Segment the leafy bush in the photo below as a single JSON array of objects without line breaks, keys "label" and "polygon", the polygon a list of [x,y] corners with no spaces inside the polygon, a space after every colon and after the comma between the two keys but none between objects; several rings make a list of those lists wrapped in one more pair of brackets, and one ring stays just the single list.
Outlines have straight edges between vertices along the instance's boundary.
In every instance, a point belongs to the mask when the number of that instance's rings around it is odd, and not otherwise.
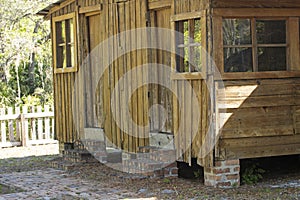
[{"label": "leafy bush", "polygon": [[256,183],[263,178],[263,173],[264,175],[265,171],[264,169],[259,168],[259,164],[255,163],[249,163],[248,167],[242,172],[242,182],[246,184],[254,184]]}]

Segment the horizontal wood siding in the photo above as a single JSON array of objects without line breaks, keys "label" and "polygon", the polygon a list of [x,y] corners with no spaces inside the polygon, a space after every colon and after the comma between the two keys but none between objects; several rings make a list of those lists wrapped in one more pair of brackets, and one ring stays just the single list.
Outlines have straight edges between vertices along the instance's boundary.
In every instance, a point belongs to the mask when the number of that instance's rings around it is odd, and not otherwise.
[{"label": "horizontal wood siding", "polygon": [[224,81],[224,89],[218,84],[217,99],[217,105],[220,113],[219,114],[220,142],[221,156],[228,158],[236,157],[241,158],[247,158],[261,156],[272,156],[290,154],[299,152],[299,148],[291,147],[296,144],[300,144],[299,136],[296,136],[299,125],[300,85],[300,79],[297,78],[293,79],[278,79],[260,80],[238,81]]},{"label": "horizontal wood siding", "polygon": [[212,6],[215,8],[263,8],[261,7],[268,8],[293,8],[300,7],[300,1],[298,0],[259,0],[261,1],[253,0],[212,0]]}]

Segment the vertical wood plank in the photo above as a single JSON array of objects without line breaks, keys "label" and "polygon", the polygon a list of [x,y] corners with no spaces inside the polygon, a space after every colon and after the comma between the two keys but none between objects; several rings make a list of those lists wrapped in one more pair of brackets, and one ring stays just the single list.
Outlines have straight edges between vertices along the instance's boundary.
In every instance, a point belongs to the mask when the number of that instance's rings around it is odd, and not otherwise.
[{"label": "vertical wood plank", "polygon": [[[199,81],[193,81],[193,90],[197,98],[197,100],[198,106],[200,110],[192,109],[192,115],[193,115],[192,119],[194,119],[194,116],[198,115],[200,117],[196,119],[200,120],[199,121],[198,124],[193,124],[192,123],[192,127],[197,127],[197,133],[194,133],[197,135],[193,135],[192,150],[192,157],[197,157],[199,153],[201,145],[202,145],[201,141],[201,137],[202,125],[201,127],[202,112],[201,91],[201,82]],[[193,122],[195,123],[195,121]]]},{"label": "vertical wood plank", "polygon": [[[110,51],[110,43],[109,45],[107,41],[105,48],[109,51],[104,51],[103,57],[104,59],[104,66],[108,66],[105,72],[104,75],[104,106],[105,110],[104,111],[106,116],[105,117],[105,121],[104,126],[106,137],[109,139],[105,142],[112,142],[111,122],[111,118],[110,101],[110,76],[109,78],[110,72],[110,66],[107,65],[109,64],[109,60],[111,55],[109,49]],[[105,18],[104,22],[105,26],[105,38],[106,40],[109,36],[108,37],[109,31],[109,24],[110,20],[109,9],[109,5],[107,4],[105,5],[104,6],[104,14]]]},{"label": "vertical wood plank", "polygon": [[[15,140],[14,133],[14,121],[12,120],[8,120],[9,137],[9,141],[12,142],[16,141]],[[8,115],[12,115],[13,113],[13,108],[11,107],[10,106],[7,110]]]},{"label": "vertical wood plank", "polygon": [[186,107],[185,100],[185,88],[184,81],[180,81],[180,87],[179,87],[181,91],[181,99],[180,99],[182,103],[181,108],[181,114],[180,121],[179,121],[181,124],[180,139],[181,137],[181,152],[183,156],[184,161],[186,161],[185,153],[186,147],[186,139],[185,134],[186,122],[185,120],[187,112],[186,114],[186,112],[185,105]]},{"label": "vertical wood plank", "polygon": [[[142,106],[143,112],[143,121],[142,126],[144,127],[143,134],[143,146],[148,146],[149,144],[149,132],[150,130],[148,124],[149,126],[149,115],[148,110],[149,112],[148,95],[148,86],[147,84],[143,86],[143,108]],[[141,16],[141,27],[144,28],[146,27],[146,20],[147,22],[146,15],[147,11],[148,13],[146,0],[141,0],[141,12],[140,10]],[[148,64],[148,56],[149,50],[147,49],[143,49],[142,52],[142,64]],[[142,79],[143,83],[148,83],[148,71],[144,70],[142,72]],[[142,41],[148,45],[149,39],[148,41],[148,36],[146,31],[144,31],[141,36]]]},{"label": "vertical wood plank", "polygon": [[[37,138],[36,123],[36,119],[34,118],[30,120],[31,124],[31,140],[35,141]],[[35,113],[35,106],[32,106],[31,109],[31,113]]]},{"label": "vertical wood plank", "polygon": [[288,70],[295,71],[300,71],[300,56],[299,52],[300,48],[299,41],[299,18],[291,17],[288,21],[288,31],[287,29],[289,36],[288,34],[289,41],[292,39],[292,42],[289,42],[289,48],[288,54],[289,61]]},{"label": "vertical wood plank", "polygon": [[[121,66],[120,65],[119,50],[119,36],[116,35],[119,34],[119,27],[120,23],[119,18],[123,16],[120,16],[119,5],[120,4],[113,4],[114,25],[114,26],[113,33],[113,34],[118,37],[114,37],[114,44],[113,49],[114,47],[114,53],[115,57],[113,58],[117,58],[114,62],[114,86],[115,88],[118,87],[118,84]],[[118,88],[116,89],[115,98],[115,104],[116,102],[114,109],[115,116],[117,121],[119,122],[121,121],[120,118],[121,118],[120,113],[120,95],[121,91],[119,90],[122,88]],[[116,139],[116,143],[117,147],[121,148],[121,140],[122,140],[121,136],[121,132],[120,127],[116,124],[118,123],[114,123],[115,129]]]},{"label": "vertical wood plank", "polygon": [[24,118],[24,114],[25,116],[28,112],[28,108],[27,106],[23,106],[22,108],[23,118],[22,128],[23,134],[22,133],[23,137],[22,136],[23,140],[22,138],[23,144],[23,146],[26,146],[27,144],[28,139],[29,141],[29,128],[28,119]]},{"label": "vertical wood plank", "polygon": [[[21,138],[21,126],[20,119],[17,119],[16,122],[16,141],[21,142],[20,140]],[[15,113],[20,115],[21,114],[20,110],[21,111],[20,107],[16,107],[15,109]]]},{"label": "vertical wood plank", "polygon": [[[38,137],[37,139],[40,140],[44,139],[43,138],[43,120],[42,118],[38,118],[38,127],[37,131],[38,129],[38,135],[37,133]],[[37,113],[42,113],[42,108],[43,107],[39,106],[37,108]]]},{"label": "vertical wood plank", "polygon": [[[110,28],[110,32],[109,36],[113,36],[116,32],[116,12],[117,12],[116,8],[116,4],[110,4],[110,11],[111,19]],[[117,66],[116,60],[113,60],[113,62],[111,66],[111,77],[110,77],[113,90],[115,88],[116,84]],[[118,147],[118,135],[119,137],[117,128],[113,115],[111,117],[112,128],[113,140],[113,144],[117,145]],[[117,50],[116,48],[117,46],[115,37],[113,37],[113,40],[111,44],[111,49],[113,58],[117,58]],[[116,105],[111,105],[111,112],[115,114],[116,117],[116,112],[117,100],[116,93],[114,97],[116,101]]]},{"label": "vertical wood plank", "polygon": [[213,20],[213,29],[214,41],[213,45],[214,52],[213,57],[216,65],[221,73],[224,72],[224,68],[223,51],[223,40],[222,31],[219,31],[219,28],[222,27],[222,18],[220,17],[214,17]]},{"label": "vertical wood plank", "polygon": [[[143,107],[144,101],[143,92],[143,88],[139,88],[137,91],[137,105],[138,111],[137,119],[137,123],[139,126],[143,126]],[[140,0],[136,2],[136,14],[137,12],[136,22],[137,28],[141,28],[142,27],[141,16],[141,1],[143,0]],[[142,50],[137,50],[137,62],[136,67],[140,67],[143,63],[143,57]],[[144,131],[142,128],[138,133],[138,146],[144,146]],[[138,85],[142,85],[143,79],[143,74],[141,70],[137,70],[137,83]],[[139,48],[142,44],[142,34],[139,32],[137,36],[137,45]]]},{"label": "vertical wood plank", "polygon": [[[135,31],[131,32],[133,33],[131,36],[131,42],[133,51],[131,51],[132,59],[132,71],[133,69],[131,84],[132,82],[132,87],[135,88],[137,84],[137,78],[136,69],[135,71],[137,64],[137,49],[136,51],[137,34],[135,28],[137,28],[137,26],[135,20],[137,16],[136,9],[136,1],[133,1],[132,3],[131,12],[132,16],[131,21],[131,29]],[[132,118],[134,123],[138,123],[137,118],[138,118],[137,99],[137,92],[135,91],[131,98],[132,114]],[[133,130],[134,139],[132,149],[136,151],[139,144],[138,139],[139,134],[137,129],[133,129],[132,132]]]},{"label": "vertical wood plank", "polygon": [[[56,139],[55,136],[55,121],[54,117],[52,118],[51,119],[51,139]],[[51,109],[52,113],[53,111],[54,110],[52,106],[51,105]]]},{"label": "vertical wood plank", "polygon": [[[131,125],[129,121],[131,118],[131,116],[125,116],[124,114],[123,119],[124,117],[123,122],[126,129],[126,131],[124,134],[124,150],[130,152],[132,146]],[[128,75],[125,81],[124,93],[125,93],[123,97],[124,98],[122,103],[123,113],[125,114],[127,109],[131,111],[130,105],[125,103],[130,98],[129,93],[129,92],[131,88],[131,82],[130,84],[131,79],[131,75],[129,72]],[[131,17],[130,12],[131,2],[126,2],[125,5],[124,9],[125,21],[125,26],[124,30],[129,31],[130,29],[130,21]],[[127,53],[124,57],[125,62],[125,66],[126,68],[124,73],[126,73],[130,71],[131,67],[131,60],[130,53]],[[130,33],[127,32],[125,38],[124,38],[127,43],[126,45],[125,43],[125,49],[127,52],[130,48],[131,44],[130,36]]]},{"label": "vertical wood plank", "polygon": [[[45,120],[45,139],[48,140],[51,138],[50,135],[50,118],[46,117]],[[48,113],[50,112],[50,108],[49,105],[45,105],[44,110],[44,112]]]},{"label": "vertical wood plank", "polygon": [[[122,149],[126,149],[125,146],[129,146],[125,144],[128,143],[128,138],[126,134],[126,131],[128,128],[127,122],[126,124],[127,118],[125,115],[125,111],[128,107],[125,103],[124,101],[126,98],[127,81],[127,77],[124,77],[125,74],[127,70],[127,59],[126,61],[127,56],[121,54],[124,54],[124,50],[126,49],[126,45],[127,41],[126,40],[126,36],[122,34],[122,38],[120,35],[119,40],[119,54],[123,56],[120,57],[119,64],[120,69],[119,72],[119,79],[123,78],[124,82],[125,83],[121,85],[120,92],[120,97],[119,102],[120,116],[122,125],[121,126],[123,130],[121,132],[121,145]],[[127,30],[127,18],[125,13],[127,5],[124,1],[123,3],[119,3],[119,32],[121,33]]]}]

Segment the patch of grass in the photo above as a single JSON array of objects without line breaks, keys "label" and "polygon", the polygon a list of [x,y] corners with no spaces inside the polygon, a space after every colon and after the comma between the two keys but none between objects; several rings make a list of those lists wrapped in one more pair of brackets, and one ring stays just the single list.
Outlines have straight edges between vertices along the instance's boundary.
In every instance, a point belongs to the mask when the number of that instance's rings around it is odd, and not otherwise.
[{"label": "patch of grass", "polygon": [[163,180],[163,184],[164,183],[168,184],[171,183],[171,180],[167,178],[164,178]]},{"label": "patch of grass", "polygon": [[23,192],[23,190],[19,188],[11,187],[1,184],[0,185],[0,194],[10,194],[18,192]]},{"label": "patch of grass", "polygon": [[199,170],[192,172],[194,173],[194,177],[197,179],[199,179],[201,176],[202,174],[203,173]]}]

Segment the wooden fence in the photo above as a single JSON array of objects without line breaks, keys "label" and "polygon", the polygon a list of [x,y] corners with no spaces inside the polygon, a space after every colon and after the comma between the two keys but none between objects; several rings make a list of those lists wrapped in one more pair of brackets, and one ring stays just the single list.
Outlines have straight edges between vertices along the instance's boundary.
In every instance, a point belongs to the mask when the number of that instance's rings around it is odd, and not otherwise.
[{"label": "wooden fence", "polygon": [[52,106],[44,105],[46,106],[33,106],[29,107],[25,106],[12,108],[13,107],[5,108],[0,108],[0,128],[1,134],[0,143],[0,147],[26,146],[33,145],[45,144],[58,143],[54,138],[54,114]]}]

